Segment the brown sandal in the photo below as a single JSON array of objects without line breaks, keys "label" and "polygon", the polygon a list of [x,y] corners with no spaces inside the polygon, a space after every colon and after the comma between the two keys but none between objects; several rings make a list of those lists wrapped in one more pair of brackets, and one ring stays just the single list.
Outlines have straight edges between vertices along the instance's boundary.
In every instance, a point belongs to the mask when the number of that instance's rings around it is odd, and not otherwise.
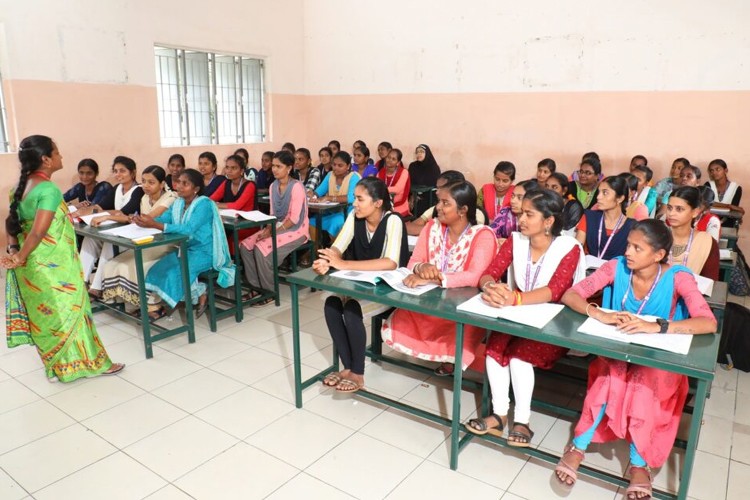
[{"label": "brown sandal", "polygon": [[106,371],[101,374],[104,375],[114,375],[120,372],[124,369],[126,365],[122,363],[112,363],[111,367]]},{"label": "brown sandal", "polygon": [[360,384],[352,380],[344,378],[337,384],[335,388],[338,392],[350,393],[354,393],[364,388],[364,384]]},{"label": "brown sandal", "polygon": [[[477,435],[484,435],[488,434],[500,438],[503,436],[504,425],[501,417],[493,413],[490,417],[470,419],[464,426],[470,432]],[[497,420],[498,424],[494,426],[488,426],[487,421],[491,416]]]},{"label": "brown sandal", "polygon": [[331,387],[335,387],[344,379],[339,372],[332,372],[325,377],[322,382],[326,386]]}]

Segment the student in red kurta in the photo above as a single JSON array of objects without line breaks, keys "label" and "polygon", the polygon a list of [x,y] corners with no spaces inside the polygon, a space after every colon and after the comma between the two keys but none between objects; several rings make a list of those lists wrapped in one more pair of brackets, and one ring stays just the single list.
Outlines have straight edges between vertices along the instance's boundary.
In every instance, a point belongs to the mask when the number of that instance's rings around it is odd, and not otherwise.
[{"label": "student in red kurta", "polygon": [[388,154],[385,159],[385,167],[377,173],[377,177],[381,179],[386,185],[393,200],[393,210],[398,213],[403,217],[410,216],[411,214],[408,203],[411,186],[410,176],[408,171],[404,167],[402,161],[402,153],[399,149],[393,148]]},{"label": "student in red kurta", "polygon": [[[224,173],[226,179],[209,198],[216,202],[219,209],[229,209],[241,211],[250,211],[254,210],[256,188],[255,183],[244,178],[245,162],[243,157],[239,155],[231,155],[226,159]],[[241,241],[255,233],[258,229],[248,229],[239,231],[239,240]],[[230,240],[229,245],[230,254],[234,255],[234,246]]]},{"label": "student in red kurta", "polygon": [[506,161],[500,161],[494,169],[494,176],[493,183],[485,184],[478,194],[477,204],[483,208],[487,214],[487,220],[491,221],[495,219],[502,208],[509,207],[514,187],[513,182],[515,179],[516,169],[513,163]]}]

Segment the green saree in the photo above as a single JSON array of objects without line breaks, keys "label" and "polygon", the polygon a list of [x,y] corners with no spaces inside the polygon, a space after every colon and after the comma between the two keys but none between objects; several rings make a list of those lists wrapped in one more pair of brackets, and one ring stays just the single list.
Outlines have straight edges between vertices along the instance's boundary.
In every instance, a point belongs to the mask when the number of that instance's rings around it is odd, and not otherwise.
[{"label": "green saree", "polygon": [[109,369],[112,363],[98,336],[93,321],[90,302],[82,276],[82,270],[76,245],[75,232],[59,188],[53,182],[43,182],[33,188],[19,204],[19,214],[23,231],[18,236],[19,244],[23,244],[32,227],[37,210],[53,211],[55,215],[46,236],[28,257],[25,266],[8,271],[6,283],[6,332],[8,347],[14,347],[25,344],[34,344],[44,364],[47,377],[57,377],[60,381],[67,382],[83,377],[97,375]]}]

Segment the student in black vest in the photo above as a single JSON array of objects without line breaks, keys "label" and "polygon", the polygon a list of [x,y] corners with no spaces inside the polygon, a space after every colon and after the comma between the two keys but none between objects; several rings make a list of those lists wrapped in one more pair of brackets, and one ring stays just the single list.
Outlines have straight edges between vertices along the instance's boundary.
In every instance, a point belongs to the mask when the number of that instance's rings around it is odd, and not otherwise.
[{"label": "student in black vest", "polygon": [[[362,271],[393,270],[407,264],[409,258],[406,232],[403,221],[397,213],[393,212],[386,184],[378,178],[371,177],[360,180],[356,186],[353,207],[331,248],[319,250],[320,258],[313,263],[313,269],[319,274],[326,274],[330,269]],[[377,314],[389,307],[345,297],[331,296],[326,300],[324,309],[326,322],[344,368],[341,372],[330,373],[322,383],[341,392],[355,392],[364,387],[364,368],[366,341],[364,318]]]}]

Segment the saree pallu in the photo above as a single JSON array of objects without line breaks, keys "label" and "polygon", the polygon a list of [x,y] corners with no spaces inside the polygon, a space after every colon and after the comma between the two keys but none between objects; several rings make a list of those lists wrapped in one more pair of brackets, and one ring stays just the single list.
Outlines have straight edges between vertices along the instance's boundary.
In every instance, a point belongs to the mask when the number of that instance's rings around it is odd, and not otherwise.
[{"label": "saree pallu", "polygon": [[[26,344],[35,345],[45,367],[47,378],[57,377],[61,382],[69,382],[82,377],[97,375],[109,369],[112,363],[98,336],[93,322],[89,298],[82,277],[82,269],[77,251],[75,234],[65,203],[61,202],[57,208],[48,233],[33,252],[29,255],[25,266],[8,271],[6,283],[6,327],[7,343],[10,348]],[[19,243],[23,244],[34,222],[33,218],[22,222],[22,233],[18,235]],[[41,183],[20,203],[33,202],[33,192],[43,187]]]}]

